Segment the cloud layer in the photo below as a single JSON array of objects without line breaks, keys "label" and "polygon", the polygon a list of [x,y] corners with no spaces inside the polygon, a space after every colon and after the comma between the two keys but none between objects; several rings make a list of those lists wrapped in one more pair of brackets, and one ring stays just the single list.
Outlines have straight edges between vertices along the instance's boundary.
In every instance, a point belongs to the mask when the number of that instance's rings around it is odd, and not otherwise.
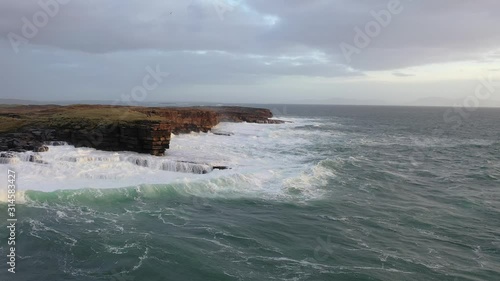
[{"label": "cloud layer", "polygon": [[[363,79],[369,71],[390,71],[392,78],[403,78],[415,76],[399,69],[454,62],[472,62],[497,61],[500,47],[500,34],[496,30],[500,23],[500,2],[495,0],[459,0],[421,1],[401,0],[398,5],[398,14],[385,13],[394,0],[275,0],[249,0],[245,1],[211,0],[178,1],[152,0],[148,1],[92,0],[2,0],[0,5],[0,59],[3,64],[0,81],[6,96],[31,98],[43,91],[45,99],[67,98],[73,93],[95,98],[107,95],[112,99],[119,92],[124,91],[140,78],[145,66],[158,64],[173,75],[167,85],[163,85],[158,91],[183,91],[199,98],[200,90],[192,90],[195,85],[205,85],[208,92],[216,92],[217,87],[233,86],[234,93],[243,85],[272,85],[273,81],[309,77],[308,84],[314,86],[313,79]],[[367,34],[366,27],[377,21],[379,16],[388,24],[381,24],[376,36],[369,36],[369,44],[360,48],[355,43],[358,28]],[[359,50],[347,59],[340,46],[343,42],[355,47]],[[32,38],[25,37],[28,24],[33,24],[37,30]],[[17,55],[12,49],[19,43]],[[41,13],[48,14],[46,23]],[[285,85],[278,85],[281,90],[286,91]],[[12,43],[12,38],[23,39]]]}]

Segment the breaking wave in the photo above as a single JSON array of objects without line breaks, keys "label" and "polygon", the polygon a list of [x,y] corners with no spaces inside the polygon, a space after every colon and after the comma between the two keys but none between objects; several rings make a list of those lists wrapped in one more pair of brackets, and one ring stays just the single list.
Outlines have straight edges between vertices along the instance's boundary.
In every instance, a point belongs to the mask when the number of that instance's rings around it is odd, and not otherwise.
[{"label": "breaking wave", "polygon": [[[329,160],[318,160],[317,165],[305,166],[300,163],[308,160],[312,154],[306,148],[318,139],[318,134],[310,131],[308,126],[320,126],[313,120],[292,119],[293,123],[275,125],[222,123],[215,129],[215,133],[194,133],[183,135],[173,135],[170,148],[165,156],[160,157],[128,152],[111,152],[101,151],[90,148],[76,148],[63,142],[54,142],[46,143],[49,147],[49,151],[41,153],[26,152],[12,153],[9,158],[0,158],[5,165],[0,165],[0,169],[12,168],[19,174],[18,185],[18,194],[26,200],[67,200],[71,198],[79,198],[83,201],[105,197],[111,200],[127,200],[133,198],[140,198],[146,194],[186,196],[199,196],[204,197],[219,196],[272,198],[302,196],[310,199],[321,195],[329,177],[335,176],[328,166]],[[6,197],[6,192],[1,192],[2,202]]]}]

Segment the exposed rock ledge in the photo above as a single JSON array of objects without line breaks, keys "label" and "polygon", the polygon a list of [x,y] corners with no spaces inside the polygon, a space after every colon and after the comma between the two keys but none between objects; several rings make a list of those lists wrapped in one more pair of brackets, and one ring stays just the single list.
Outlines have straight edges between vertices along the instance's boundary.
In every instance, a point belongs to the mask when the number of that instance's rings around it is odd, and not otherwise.
[{"label": "exposed rock ledge", "polygon": [[161,156],[169,148],[171,133],[208,132],[220,122],[243,122],[277,124],[284,121],[270,119],[273,115],[269,109],[237,107],[199,107],[183,108],[161,107],[143,107],[92,105],[78,105],[68,106],[45,105],[41,106],[0,106],[0,151],[29,151],[42,152],[48,149],[43,143],[50,141],[64,141],[77,147],[90,147],[107,151],[131,151]]}]

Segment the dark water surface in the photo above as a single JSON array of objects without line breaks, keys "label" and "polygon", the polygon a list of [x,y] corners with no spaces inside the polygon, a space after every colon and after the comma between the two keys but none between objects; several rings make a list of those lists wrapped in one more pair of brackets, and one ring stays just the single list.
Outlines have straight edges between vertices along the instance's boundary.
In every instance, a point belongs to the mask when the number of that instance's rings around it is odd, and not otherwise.
[{"label": "dark water surface", "polygon": [[[479,109],[468,116],[446,121],[443,116],[447,109],[437,108],[318,106],[269,106],[294,122],[286,125],[241,125],[233,137],[238,144],[227,151],[256,165],[235,165],[232,171],[221,171],[209,178],[198,178],[187,183],[177,181],[107,189],[82,189],[46,192],[37,189],[26,192],[26,202],[18,205],[17,264],[15,275],[8,273],[6,262],[0,263],[0,280],[325,280],[500,280],[500,110]],[[6,260],[7,251],[6,212],[0,213],[1,242],[0,255]],[[0,203],[0,210],[6,209],[6,203]],[[204,153],[217,153],[214,148]]]}]

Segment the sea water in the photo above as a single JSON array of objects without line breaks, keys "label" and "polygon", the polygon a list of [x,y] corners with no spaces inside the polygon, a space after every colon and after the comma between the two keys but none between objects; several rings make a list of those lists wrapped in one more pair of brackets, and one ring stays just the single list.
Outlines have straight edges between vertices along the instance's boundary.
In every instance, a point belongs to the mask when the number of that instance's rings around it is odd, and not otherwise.
[{"label": "sea water", "polygon": [[[165,156],[158,157],[128,152],[106,152],[66,145],[49,147],[49,151],[37,155],[38,163],[28,162],[31,152],[19,153],[6,164],[0,164],[0,182],[2,201],[0,205],[0,257],[0,280],[373,280],[500,280],[500,109],[478,109],[453,124],[444,120],[445,108],[319,106],[279,106],[279,118],[290,122],[281,124],[220,123],[215,130],[231,134],[194,133],[174,136]],[[7,211],[6,194],[8,168],[17,174],[17,199],[16,274],[7,273]],[[211,170],[212,165],[230,167],[226,170]]]}]

